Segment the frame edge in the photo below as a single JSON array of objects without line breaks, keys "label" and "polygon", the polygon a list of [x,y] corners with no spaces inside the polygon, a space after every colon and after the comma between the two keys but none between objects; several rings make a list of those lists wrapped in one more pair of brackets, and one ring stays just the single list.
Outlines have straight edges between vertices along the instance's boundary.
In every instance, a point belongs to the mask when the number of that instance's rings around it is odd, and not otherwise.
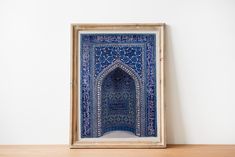
[{"label": "frame edge", "polygon": [[[164,56],[165,50],[165,31],[166,23],[138,23],[140,24],[132,23],[125,24],[117,23],[119,24],[102,23],[98,24],[84,23],[72,23],[71,26],[71,81],[70,86],[71,96],[70,101],[71,99],[70,116],[70,149],[81,148],[114,148],[118,149],[122,148],[126,149],[131,148],[166,148],[167,144],[166,143],[166,122],[165,111],[166,109],[164,92],[165,86],[165,77],[164,68],[165,60]],[[148,29],[153,30],[157,28],[160,30],[160,36],[161,40],[160,47],[160,62],[161,70],[160,74],[161,98],[161,121],[160,128],[161,126],[161,141],[157,144],[142,144],[144,145],[137,144],[133,144],[129,145],[125,144],[118,144],[109,146],[109,145],[99,143],[101,144],[94,143],[94,145],[88,144],[82,144],[77,142],[77,115],[77,95],[76,97],[78,87],[77,80],[77,71],[76,73],[78,62],[77,56],[78,50],[78,44],[77,46],[78,38],[78,31],[87,30],[96,30],[99,28],[98,30],[127,30],[135,28],[138,30]],[[128,27],[129,29],[124,28],[122,27]]]}]

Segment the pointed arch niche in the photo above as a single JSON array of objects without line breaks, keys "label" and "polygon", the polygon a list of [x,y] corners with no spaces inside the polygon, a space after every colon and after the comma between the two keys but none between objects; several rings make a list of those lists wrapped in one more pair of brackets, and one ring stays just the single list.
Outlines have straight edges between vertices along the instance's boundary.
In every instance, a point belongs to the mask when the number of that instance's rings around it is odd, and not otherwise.
[{"label": "pointed arch niche", "polygon": [[141,81],[135,71],[123,63],[119,59],[111,65],[104,69],[97,77],[96,87],[97,89],[97,132],[98,137],[102,136],[106,133],[110,131],[129,131],[137,136],[141,136],[140,133],[140,123],[141,119],[140,108],[140,92],[141,94],[140,87]]}]

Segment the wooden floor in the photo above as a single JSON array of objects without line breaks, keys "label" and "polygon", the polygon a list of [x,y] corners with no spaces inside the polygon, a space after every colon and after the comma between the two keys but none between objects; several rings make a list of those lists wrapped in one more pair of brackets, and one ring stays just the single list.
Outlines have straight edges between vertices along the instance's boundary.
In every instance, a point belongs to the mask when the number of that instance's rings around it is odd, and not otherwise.
[{"label": "wooden floor", "polygon": [[235,157],[235,145],[168,145],[168,149],[69,149],[69,146],[63,145],[16,145],[18,146],[12,145],[0,145],[0,157]]}]

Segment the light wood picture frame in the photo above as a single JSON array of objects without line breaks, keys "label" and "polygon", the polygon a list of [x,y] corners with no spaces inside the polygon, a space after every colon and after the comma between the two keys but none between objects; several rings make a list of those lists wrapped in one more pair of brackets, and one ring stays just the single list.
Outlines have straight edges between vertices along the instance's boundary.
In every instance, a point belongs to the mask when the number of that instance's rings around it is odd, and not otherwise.
[{"label": "light wood picture frame", "polygon": [[165,24],[161,23],[155,23],[151,24],[71,24],[71,45],[72,49],[71,66],[71,113],[70,136],[70,148],[166,148],[165,118],[164,91],[164,34]]}]

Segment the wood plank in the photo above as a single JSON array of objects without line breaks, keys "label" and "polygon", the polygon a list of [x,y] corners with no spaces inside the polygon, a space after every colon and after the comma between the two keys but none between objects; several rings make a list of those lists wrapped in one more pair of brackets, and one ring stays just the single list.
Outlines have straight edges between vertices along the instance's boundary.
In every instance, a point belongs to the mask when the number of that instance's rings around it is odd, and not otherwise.
[{"label": "wood plank", "polygon": [[203,157],[201,156],[210,157],[235,157],[235,145],[168,145],[168,149],[69,149],[69,146],[65,145],[0,145],[0,157],[58,157]]}]

